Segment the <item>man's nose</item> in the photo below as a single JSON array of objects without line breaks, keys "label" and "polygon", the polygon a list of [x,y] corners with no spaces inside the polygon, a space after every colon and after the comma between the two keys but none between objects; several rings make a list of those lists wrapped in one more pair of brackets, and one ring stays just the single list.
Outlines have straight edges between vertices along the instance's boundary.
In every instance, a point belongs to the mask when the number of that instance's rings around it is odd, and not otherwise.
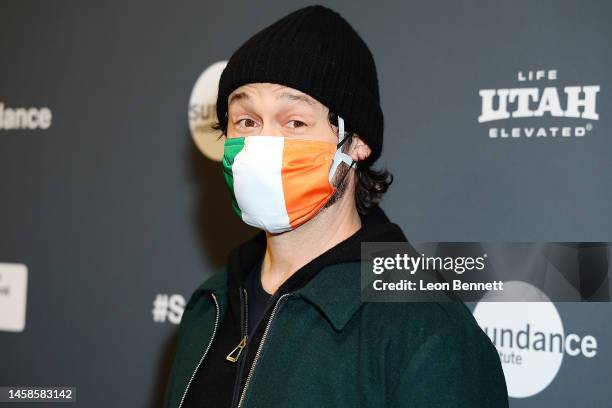
[{"label": "man's nose", "polygon": [[283,136],[281,131],[277,126],[272,123],[268,122],[264,122],[260,130],[259,135],[272,136]]}]

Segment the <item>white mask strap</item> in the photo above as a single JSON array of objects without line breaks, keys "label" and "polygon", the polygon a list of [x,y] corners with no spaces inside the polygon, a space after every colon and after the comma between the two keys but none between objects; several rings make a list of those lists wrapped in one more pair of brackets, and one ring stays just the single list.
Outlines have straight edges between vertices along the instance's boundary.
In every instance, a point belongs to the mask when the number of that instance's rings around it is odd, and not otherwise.
[{"label": "white mask strap", "polygon": [[343,142],[345,138],[344,124],[344,120],[338,114],[338,136],[339,140],[337,149],[334,156],[331,168],[329,174],[329,182],[331,183],[336,172],[337,168],[342,161],[349,165],[350,168],[355,168],[357,163],[353,160],[351,156],[341,151],[342,149]]}]

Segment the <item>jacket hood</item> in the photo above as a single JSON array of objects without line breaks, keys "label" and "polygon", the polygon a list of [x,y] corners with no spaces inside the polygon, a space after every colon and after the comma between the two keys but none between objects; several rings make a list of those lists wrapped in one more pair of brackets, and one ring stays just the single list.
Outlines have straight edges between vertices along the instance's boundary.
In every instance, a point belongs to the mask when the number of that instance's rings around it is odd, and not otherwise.
[{"label": "jacket hood", "polygon": [[[407,241],[403,232],[397,224],[392,223],[380,207],[376,206],[366,215],[360,215],[362,227],[352,235],[305,265],[293,274],[279,289],[295,290],[310,276],[327,266],[338,263],[359,261],[361,257],[361,242],[402,242]],[[259,231],[254,237],[241,244],[229,253],[227,265],[228,277],[228,288],[238,288],[254,267],[257,262],[261,260],[265,253],[266,247],[266,236],[265,231]]]}]

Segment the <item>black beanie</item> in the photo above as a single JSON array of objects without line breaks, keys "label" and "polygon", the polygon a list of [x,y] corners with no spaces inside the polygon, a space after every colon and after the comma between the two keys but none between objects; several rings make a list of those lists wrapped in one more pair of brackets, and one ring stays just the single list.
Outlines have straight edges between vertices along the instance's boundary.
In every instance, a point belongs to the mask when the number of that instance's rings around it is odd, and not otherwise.
[{"label": "black beanie", "polygon": [[217,105],[217,116],[223,126],[227,126],[228,96],[238,87],[251,83],[269,82],[294,88],[311,96],[344,119],[348,129],[360,135],[373,152],[363,164],[372,164],[380,155],[382,150],[384,119],[380,104],[378,81],[374,59],[366,44],[348,22],[335,11],[320,5],[312,5],[295,11],[257,33],[243,44],[231,57],[220,78]]}]

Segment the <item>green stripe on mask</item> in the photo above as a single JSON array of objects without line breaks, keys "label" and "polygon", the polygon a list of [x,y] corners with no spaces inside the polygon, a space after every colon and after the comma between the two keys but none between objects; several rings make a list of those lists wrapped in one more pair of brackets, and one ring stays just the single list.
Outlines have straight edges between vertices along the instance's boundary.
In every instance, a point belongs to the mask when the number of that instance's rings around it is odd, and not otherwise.
[{"label": "green stripe on mask", "polygon": [[236,138],[227,138],[224,143],[224,153],[222,161],[223,173],[225,181],[230,191],[232,202],[232,206],[236,214],[242,219],[242,213],[237,203],[234,191],[234,181],[232,167],[237,156],[244,147],[245,137],[238,137]]}]

